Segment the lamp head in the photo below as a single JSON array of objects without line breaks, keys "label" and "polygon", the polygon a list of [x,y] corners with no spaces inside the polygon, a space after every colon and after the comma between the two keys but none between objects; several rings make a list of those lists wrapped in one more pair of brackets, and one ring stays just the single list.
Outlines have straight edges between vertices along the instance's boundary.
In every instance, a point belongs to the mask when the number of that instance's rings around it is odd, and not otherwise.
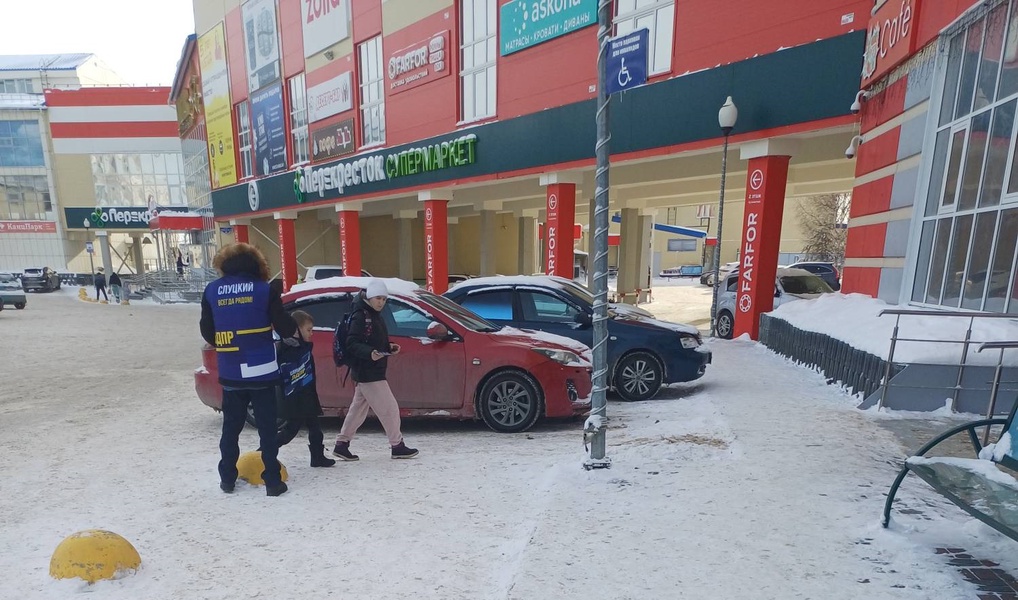
[{"label": "lamp head", "polygon": [[719,111],[718,116],[719,125],[726,136],[732,131],[736,123],[738,115],[738,110],[733,101],[731,96],[728,96],[725,102]]},{"label": "lamp head", "polygon": [[90,228],[90,220],[87,218],[86,217],[83,221],[83,225],[86,230]]}]

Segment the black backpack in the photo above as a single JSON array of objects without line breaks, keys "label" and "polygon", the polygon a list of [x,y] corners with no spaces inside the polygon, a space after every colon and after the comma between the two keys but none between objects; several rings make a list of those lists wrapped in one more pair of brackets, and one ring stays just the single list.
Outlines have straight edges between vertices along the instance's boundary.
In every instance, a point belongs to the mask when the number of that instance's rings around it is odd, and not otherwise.
[{"label": "black backpack", "polygon": [[350,325],[355,310],[345,314],[338,324],[334,332],[333,347],[333,356],[336,367],[346,366],[349,367],[352,363],[353,357],[346,352],[346,342],[349,335]]}]

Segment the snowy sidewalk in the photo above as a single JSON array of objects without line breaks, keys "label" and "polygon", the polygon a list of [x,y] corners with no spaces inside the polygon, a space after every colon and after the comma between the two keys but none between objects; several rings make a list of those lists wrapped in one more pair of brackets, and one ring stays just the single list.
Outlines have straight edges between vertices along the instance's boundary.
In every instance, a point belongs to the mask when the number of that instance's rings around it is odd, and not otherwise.
[{"label": "snowy sidewalk", "polygon": [[[714,363],[703,381],[670,388],[650,402],[610,405],[609,452],[612,470],[583,472],[580,422],[542,424],[524,435],[499,435],[473,423],[406,422],[407,441],[422,451],[417,461],[391,461],[378,425],[369,426],[353,445],[363,460],[326,469],[309,468],[304,433],[280,452],[290,474],[291,492],[280,498],[265,498],[263,490],[241,485],[233,496],[219,493],[215,470],[220,417],[196,400],[190,371],[199,364],[196,306],[97,306],[53,295],[35,297],[30,309],[0,313],[2,332],[17,345],[0,366],[0,444],[7,460],[0,465],[0,598],[75,598],[85,586],[48,579],[48,557],[62,538],[79,529],[104,528],[122,534],[138,548],[144,564],[138,574],[92,587],[96,599],[358,598],[473,599],[819,598],[832,599],[932,598],[976,600],[976,593],[935,548],[962,547],[1018,573],[1013,543],[961,513],[915,479],[904,484],[901,505],[921,514],[895,513],[895,526],[887,532],[879,527],[880,508],[904,451],[877,414],[855,411],[855,401],[808,372],[753,344],[739,341],[715,343]],[[242,447],[256,447],[255,431],[244,430]],[[339,424],[328,421],[327,442]]]}]

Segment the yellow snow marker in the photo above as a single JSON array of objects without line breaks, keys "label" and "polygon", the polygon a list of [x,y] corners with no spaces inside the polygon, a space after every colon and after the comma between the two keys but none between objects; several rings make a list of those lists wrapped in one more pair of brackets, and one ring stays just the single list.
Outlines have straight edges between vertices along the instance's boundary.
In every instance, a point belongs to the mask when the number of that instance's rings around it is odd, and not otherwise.
[{"label": "yellow snow marker", "polygon": [[[237,462],[238,477],[243,480],[252,485],[264,485],[261,475],[264,469],[264,465],[260,451],[249,451],[242,453]],[[288,481],[288,474],[284,465],[280,461],[281,481]]]},{"label": "yellow snow marker", "polygon": [[62,541],[55,550],[51,558],[50,567],[50,576],[56,579],[80,578],[91,584],[99,580],[112,579],[129,571],[135,571],[140,567],[141,559],[137,551],[132,544],[118,534],[103,530],[84,530],[73,534]]}]

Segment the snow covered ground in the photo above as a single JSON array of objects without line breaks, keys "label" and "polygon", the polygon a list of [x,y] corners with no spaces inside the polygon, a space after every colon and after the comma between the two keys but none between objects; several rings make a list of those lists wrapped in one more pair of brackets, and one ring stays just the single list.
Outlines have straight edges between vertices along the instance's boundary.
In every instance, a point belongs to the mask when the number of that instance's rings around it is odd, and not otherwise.
[{"label": "snow covered ground", "polygon": [[[856,411],[853,400],[815,375],[747,341],[714,342],[714,362],[703,381],[671,387],[649,402],[609,405],[611,470],[584,472],[580,421],[542,424],[524,435],[499,435],[471,422],[405,422],[406,441],[422,451],[417,461],[391,461],[381,429],[370,423],[353,444],[362,461],[311,470],[302,435],[279,454],[290,473],[291,492],[277,499],[241,483],[233,496],[220,493],[215,468],[220,417],[196,400],[191,375],[198,362],[197,306],[99,305],[79,302],[73,289],[49,295],[32,295],[28,310],[0,312],[4,351],[0,364],[0,424],[0,598],[41,599],[91,598],[120,599],[352,598],[367,599],[623,599],[674,598],[975,599],[975,590],[933,549],[958,546],[1018,573],[1014,544],[945,502],[913,477],[904,485],[891,531],[878,525],[883,500],[904,451],[881,414]],[[87,527],[109,529],[131,540],[143,557],[137,574],[93,586],[49,579],[47,562],[62,538]],[[655,289],[655,313],[664,318],[684,303],[667,298],[674,287]],[[244,431],[241,447],[254,449],[257,435]],[[335,435],[339,422],[327,421],[327,437]]]}]

